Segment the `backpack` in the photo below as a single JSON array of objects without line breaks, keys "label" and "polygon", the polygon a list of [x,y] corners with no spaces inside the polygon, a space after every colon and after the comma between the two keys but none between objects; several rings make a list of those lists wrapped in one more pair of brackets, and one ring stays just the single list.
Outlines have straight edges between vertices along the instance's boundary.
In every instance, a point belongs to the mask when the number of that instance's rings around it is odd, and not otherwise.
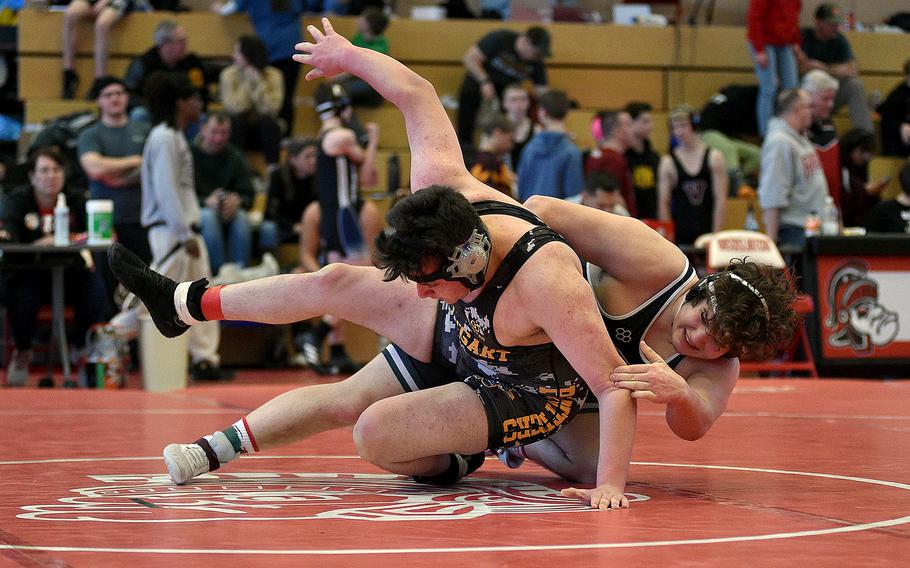
[{"label": "backpack", "polygon": [[55,146],[60,150],[66,160],[67,184],[72,187],[87,187],[88,179],[79,162],[77,152],[77,142],[79,134],[87,128],[97,122],[98,118],[93,111],[80,111],[45,121],[29,145],[28,154],[40,148]]}]

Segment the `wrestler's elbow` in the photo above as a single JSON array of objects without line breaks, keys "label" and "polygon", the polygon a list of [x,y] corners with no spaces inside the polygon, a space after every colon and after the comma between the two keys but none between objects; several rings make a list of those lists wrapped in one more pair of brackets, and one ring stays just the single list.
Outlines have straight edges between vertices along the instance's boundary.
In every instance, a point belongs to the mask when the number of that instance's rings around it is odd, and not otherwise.
[{"label": "wrestler's elbow", "polygon": [[534,213],[539,217],[543,217],[548,209],[550,201],[547,197],[539,195],[532,195],[522,204]]}]

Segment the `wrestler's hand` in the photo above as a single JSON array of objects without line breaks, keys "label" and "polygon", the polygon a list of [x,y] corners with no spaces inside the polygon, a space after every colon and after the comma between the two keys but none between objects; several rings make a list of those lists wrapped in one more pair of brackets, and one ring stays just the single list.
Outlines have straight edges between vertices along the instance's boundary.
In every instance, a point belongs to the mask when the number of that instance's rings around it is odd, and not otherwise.
[{"label": "wrestler's hand", "polygon": [[347,39],[335,32],[331,24],[327,18],[322,18],[324,32],[319,30],[316,26],[311,25],[306,28],[313,38],[313,42],[302,42],[295,45],[295,50],[301,52],[293,55],[293,60],[303,64],[310,65],[314,68],[306,74],[305,79],[310,80],[322,77],[329,78],[346,71],[342,64],[345,52],[354,47]]},{"label": "wrestler's hand", "polygon": [[602,509],[610,509],[629,508],[629,503],[628,498],[624,495],[622,491],[608,485],[602,485],[592,489],[580,489],[572,487],[562,490],[561,494],[566,497],[575,498],[585,502],[589,503],[592,508]]},{"label": "wrestler's hand", "polygon": [[674,402],[684,397],[688,389],[688,385],[684,379],[666,364],[664,360],[642,340],[639,348],[649,363],[616,367],[611,374],[610,378],[614,386],[631,391],[632,398],[650,400],[654,402],[667,404]]}]

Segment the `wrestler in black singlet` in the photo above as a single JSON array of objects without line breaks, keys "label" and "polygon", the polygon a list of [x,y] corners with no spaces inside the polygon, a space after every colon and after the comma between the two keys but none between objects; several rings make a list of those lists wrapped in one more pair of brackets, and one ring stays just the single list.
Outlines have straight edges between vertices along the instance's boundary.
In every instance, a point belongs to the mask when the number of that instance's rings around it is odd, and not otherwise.
[{"label": "wrestler in black singlet", "polygon": [[341,240],[338,224],[338,210],[344,204],[348,203],[358,211],[362,206],[359,195],[358,166],[345,155],[333,156],[327,155],[321,146],[325,135],[333,129],[327,129],[320,137],[317,144],[317,162],[316,175],[320,208],[320,227],[319,231],[323,254],[337,253],[343,256],[347,255]]},{"label": "wrestler in black singlet", "polygon": [[475,390],[483,403],[489,426],[489,445],[490,449],[527,444],[548,437],[564,426],[580,410],[589,388],[552,343],[529,346],[504,346],[497,342],[493,322],[497,302],[514,276],[529,258],[546,243],[564,240],[524,208],[499,202],[485,201],[472,204],[480,215],[510,215],[530,221],[535,225],[516,242],[476,299],[451,305],[439,301],[435,328],[432,364],[420,363],[394,345],[389,346],[383,353],[405,390],[416,391],[461,380]]}]

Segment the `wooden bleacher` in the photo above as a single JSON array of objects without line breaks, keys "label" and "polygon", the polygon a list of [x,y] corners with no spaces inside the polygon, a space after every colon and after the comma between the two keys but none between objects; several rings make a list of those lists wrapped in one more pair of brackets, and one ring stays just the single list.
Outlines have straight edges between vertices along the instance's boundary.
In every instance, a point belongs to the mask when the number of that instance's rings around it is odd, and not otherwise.
[{"label": "wooden bleacher", "polygon": [[[669,136],[665,111],[683,101],[699,108],[717,89],[732,83],[755,83],[753,70],[745,40],[745,28],[729,26],[638,27],[607,24],[549,23],[554,55],[547,61],[551,86],[565,90],[581,107],[568,115],[569,128],[579,146],[590,147],[593,143],[589,129],[590,119],[598,109],[620,107],[630,100],[648,101],[655,107],[654,147],[666,148]],[[529,23],[468,20],[421,21],[395,19],[387,31],[393,55],[432,82],[442,97],[456,97],[464,73],[460,57],[483,34],[497,28],[525,29]],[[60,57],[62,13],[26,9],[19,17],[20,96],[26,103],[26,123],[33,124],[57,115],[92,107],[88,101],[60,101],[61,83]],[[253,31],[245,16],[220,17],[208,12],[181,13],[136,13],[125,19],[112,31],[110,68],[114,74],[123,73],[132,58],[150,47],[155,24],[166,17],[176,19],[189,31],[189,49],[204,57],[229,57],[235,39]],[[867,89],[887,92],[902,79],[901,68],[910,48],[910,35],[847,33],[858,60]],[[362,111],[360,119],[381,124],[381,149],[403,152],[408,148],[402,117],[391,105]],[[318,119],[308,103],[318,83],[299,81],[294,133],[314,133],[318,128]],[[90,87],[92,71],[92,29],[86,22],[79,33],[77,68],[82,78],[82,95]],[[355,31],[356,17],[337,17],[332,19],[337,32],[349,36]],[[847,120],[841,114],[834,120],[841,129]],[[318,23],[315,18],[303,18],[301,26]],[[380,171],[386,170],[381,158]]]}]

